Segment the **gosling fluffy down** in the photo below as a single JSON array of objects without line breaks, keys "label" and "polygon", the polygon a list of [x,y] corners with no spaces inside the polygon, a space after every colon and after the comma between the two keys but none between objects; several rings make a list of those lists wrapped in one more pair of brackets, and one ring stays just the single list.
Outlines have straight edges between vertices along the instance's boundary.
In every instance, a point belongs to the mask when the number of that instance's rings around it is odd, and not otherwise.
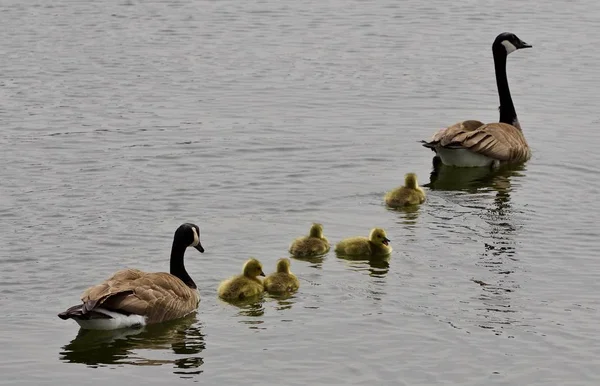
[{"label": "gosling fluffy down", "polygon": [[391,254],[392,249],[389,245],[390,240],[388,239],[385,231],[381,228],[373,228],[370,233],[369,238],[363,237],[355,237],[344,239],[337,244],[335,250],[338,254],[349,256],[383,256]]},{"label": "gosling fluffy down", "polygon": [[217,291],[220,298],[230,301],[243,300],[259,295],[263,292],[263,283],[257,276],[265,276],[261,264],[257,259],[251,258],[245,262],[243,269],[243,273],[223,281],[220,284]]},{"label": "gosling fluffy down", "polygon": [[397,188],[385,194],[385,203],[390,207],[396,208],[401,207],[420,204],[424,202],[426,197],[425,193],[422,188],[418,186],[417,177],[415,173],[409,173],[405,175],[405,185]]},{"label": "gosling fluffy down", "polygon": [[324,237],[322,224],[313,223],[308,236],[301,237],[294,240],[290,246],[289,251],[292,255],[299,257],[309,257],[322,255],[328,252],[330,248],[329,241]]},{"label": "gosling fluffy down", "polygon": [[278,259],[276,272],[273,273],[266,277],[263,283],[266,291],[273,294],[280,294],[293,292],[297,290],[300,284],[297,278],[290,270],[290,260],[287,258]]}]

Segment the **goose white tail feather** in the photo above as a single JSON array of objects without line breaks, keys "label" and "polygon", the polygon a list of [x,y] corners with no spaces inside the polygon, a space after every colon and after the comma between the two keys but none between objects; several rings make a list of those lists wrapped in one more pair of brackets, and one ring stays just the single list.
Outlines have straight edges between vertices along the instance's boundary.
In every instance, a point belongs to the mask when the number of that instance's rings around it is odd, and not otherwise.
[{"label": "goose white tail feather", "polygon": [[444,165],[460,167],[482,167],[489,166],[495,163],[495,159],[471,151],[467,149],[453,149],[438,147],[436,150]]},{"label": "goose white tail feather", "polygon": [[146,320],[144,316],[134,314],[126,315],[101,308],[97,308],[93,310],[108,316],[111,318],[93,319],[83,320],[85,319],[71,318],[74,320],[84,329],[99,330],[111,330],[132,327],[140,327],[146,325]]}]

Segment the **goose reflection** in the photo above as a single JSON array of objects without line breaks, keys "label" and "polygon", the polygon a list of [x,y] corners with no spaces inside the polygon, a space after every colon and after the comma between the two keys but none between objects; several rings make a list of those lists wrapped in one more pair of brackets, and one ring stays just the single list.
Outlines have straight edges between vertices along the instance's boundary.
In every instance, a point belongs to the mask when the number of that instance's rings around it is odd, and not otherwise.
[{"label": "goose reflection", "polygon": [[463,191],[471,193],[475,193],[481,189],[486,189],[491,188],[506,193],[510,191],[510,178],[514,176],[522,176],[521,172],[525,170],[525,165],[509,165],[494,169],[481,167],[463,168],[450,167],[442,164],[435,164],[430,176],[430,182],[424,185],[432,190]]},{"label": "goose reflection", "polygon": [[487,223],[489,227],[487,239],[484,243],[484,249],[477,264],[486,268],[494,274],[495,281],[490,279],[490,283],[479,283],[481,291],[477,298],[484,305],[479,310],[484,318],[484,322],[480,324],[481,328],[493,330],[497,335],[501,334],[503,326],[518,323],[516,311],[511,305],[511,293],[519,288],[519,284],[513,278],[514,274],[518,269],[518,260],[516,256],[516,245],[515,236],[519,230],[510,199],[511,186],[509,177],[501,175],[495,177],[491,186],[496,192],[493,204],[482,213],[482,217]]},{"label": "goose reflection", "polygon": [[[137,329],[125,329],[104,331],[80,329],[76,337],[69,343],[64,346],[59,354],[62,361],[70,363],[80,363],[92,367],[100,367],[112,365],[158,366],[163,365],[171,365],[176,369],[174,373],[182,377],[189,377],[202,372],[199,368],[203,363],[203,359],[199,354],[206,348],[203,335],[195,314],[182,319],[160,324],[147,326]],[[165,351],[172,353],[171,358],[165,359]],[[149,356],[156,351],[156,356],[163,359],[154,359]]]},{"label": "goose reflection", "polygon": [[390,267],[389,263],[390,259],[390,255],[384,256],[377,256],[373,257],[363,256],[349,256],[337,253],[336,254],[338,258],[347,261],[350,268],[356,271],[363,271],[368,270],[371,277],[384,278],[388,272]]},{"label": "goose reflection", "polygon": [[476,264],[485,267],[492,275],[486,278],[472,278],[478,292],[473,299],[473,303],[480,304],[476,309],[477,318],[475,322],[481,328],[490,330],[498,335],[502,333],[504,326],[519,323],[517,312],[511,305],[511,295],[520,285],[513,279],[513,275],[518,269],[518,261],[516,257],[516,243],[515,238],[520,229],[511,200],[511,193],[513,189],[512,181],[523,176],[525,169],[523,165],[504,167],[498,169],[478,168],[455,168],[442,165],[434,165],[428,187],[433,190],[458,191],[470,193],[493,193],[493,199],[490,203],[482,202],[482,196],[468,196],[465,206],[480,211],[479,217],[486,223],[485,230],[479,233],[483,249]]}]

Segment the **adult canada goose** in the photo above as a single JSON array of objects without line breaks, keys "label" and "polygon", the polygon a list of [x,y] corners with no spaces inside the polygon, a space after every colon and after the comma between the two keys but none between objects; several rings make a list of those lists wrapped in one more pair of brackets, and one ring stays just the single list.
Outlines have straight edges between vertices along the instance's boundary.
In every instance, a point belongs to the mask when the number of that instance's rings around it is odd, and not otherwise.
[{"label": "adult canada goose", "polygon": [[425,193],[422,188],[418,186],[417,177],[415,173],[407,173],[405,176],[405,185],[386,193],[384,200],[389,207],[396,208],[405,207],[405,206],[421,204],[425,201],[426,197]]},{"label": "adult canada goose", "polygon": [[184,266],[184,254],[187,247],[193,247],[203,254],[204,250],[200,242],[198,225],[189,223],[184,223],[175,231],[170,260],[170,273],[161,272],[153,273],[148,273],[135,269],[125,269],[117,272],[107,280],[84,291],[81,297],[82,303],[71,307],[57,315],[62,319],[74,319],[82,328],[89,329],[106,330],[157,323],[180,318],[189,314],[197,309],[200,300],[196,285],[187,272]]},{"label": "adult canada goose", "polygon": [[308,257],[322,255],[328,252],[330,248],[330,244],[323,234],[323,226],[317,223],[313,223],[310,229],[309,235],[295,239],[291,244],[288,251],[294,256],[301,257]]},{"label": "adult canada goose", "polygon": [[423,146],[432,149],[445,165],[463,167],[497,166],[504,163],[511,164],[526,162],[531,156],[531,151],[522,132],[511,96],[506,73],[506,61],[509,54],[519,49],[532,47],[512,33],[504,32],[497,36],[492,46],[495,68],[496,80],[500,104],[499,108],[500,116],[499,123],[484,124],[479,121],[472,120],[460,122],[439,131],[432,138],[430,142],[422,141]]},{"label": "adult canada goose", "polygon": [[390,255],[392,249],[389,245],[390,240],[387,237],[385,230],[381,228],[373,228],[370,233],[369,238],[359,236],[355,237],[347,238],[338,242],[334,251],[340,255],[351,256],[362,256],[366,257]]}]

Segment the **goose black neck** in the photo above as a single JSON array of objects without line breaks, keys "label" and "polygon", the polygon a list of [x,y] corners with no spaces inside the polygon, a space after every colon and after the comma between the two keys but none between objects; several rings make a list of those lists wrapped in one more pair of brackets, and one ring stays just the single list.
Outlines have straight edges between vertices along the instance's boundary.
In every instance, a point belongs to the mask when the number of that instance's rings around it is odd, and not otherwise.
[{"label": "goose black neck", "polygon": [[189,275],[186,270],[184,264],[184,256],[187,245],[183,245],[174,240],[172,247],[170,262],[170,273],[175,276],[182,280],[185,284],[191,288],[196,289],[197,287],[195,283]]},{"label": "goose black neck", "polygon": [[500,118],[499,122],[513,125],[517,117],[515,109],[510,92],[506,71],[507,54],[501,48],[494,51],[494,59],[496,79],[499,97],[500,107],[499,106]]}]

